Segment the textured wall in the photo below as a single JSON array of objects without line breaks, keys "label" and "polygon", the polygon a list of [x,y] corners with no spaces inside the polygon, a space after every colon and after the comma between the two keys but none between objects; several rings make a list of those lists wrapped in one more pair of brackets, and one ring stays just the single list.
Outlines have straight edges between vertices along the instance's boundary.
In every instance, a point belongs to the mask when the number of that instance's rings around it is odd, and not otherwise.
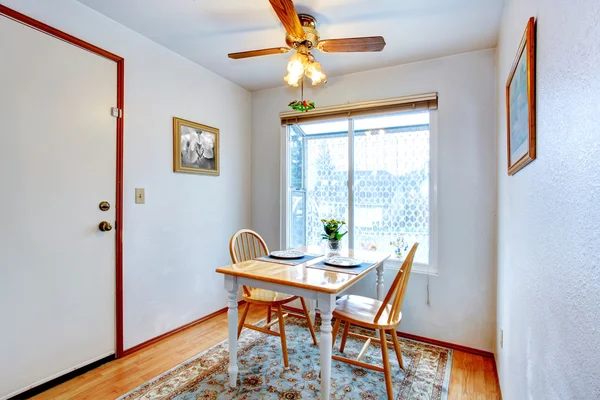
[{"label": "textured wall", "polygon": [[[504,348],[500,347],[499,335],[496,343],[499,374],[504,399],[600,399],[600,231],[600,35],[600,2],[596,0],[569,1],[565,0],[509,0],[504,15],[498,51],[498,284],[497,317],[498,331],[504,329]],[[537,16],[537,160],[512,177],[506,175],[506,123],[504,86],[527,21],[530,16]]]},{"label": "textured wall", "polygon": [[[401,329],[407,332],[489,351],[493,350],[495,282],[496,143],[495,138],[495,50],[485,50],[416,63],[331,78],[327,84],[306,90],[306,97],[323,106],[439,91],[439,108],[437,112],[438,138],[438,191],[439,263],[439,276],[431,276],[431,306],[427,305],[427,276],[413,272],[403,307],[404,316]],[[279,245],[280,162],[280,146],[281,134],[278,112],[286,110],[288,102],[298,96],[298,89],[282,87],[252,93],[252,226],[265,237],[271,249]],[[353,289],[364,295],[375,296],[374,276],[368,276]],[[386,282],[390,283],[397,269],[386,269]]]}]

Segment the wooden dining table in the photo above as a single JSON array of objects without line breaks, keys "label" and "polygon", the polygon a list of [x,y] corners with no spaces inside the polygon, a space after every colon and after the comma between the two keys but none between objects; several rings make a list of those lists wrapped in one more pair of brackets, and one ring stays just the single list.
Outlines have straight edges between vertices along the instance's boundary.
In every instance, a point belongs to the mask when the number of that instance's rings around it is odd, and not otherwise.
[{"label": "wooden dining table", "polygon": [[[377,270],[376,291],[377,299],[384,300],[383,263],[391,254],[382,252],[346,249],[335,255],[358,258],[373,265],[357,275],[306,267],[323,261],[325,255],[297,265],[289,265],[263,260],[250,260],[219,268],[215,271],[224,275],[225,288],[228,293],[228,325],[230,362],[228,369],[230,387],[236,387],[238,374],[237,349],[238,303],[238,289],[240,285],[270,290],[303,297],[308,300],[315,300],[320,313],[321,323],[319,344],[320,348],[321,383],[320,399],[329,399],[331,372],[332,348],[332,313],[335,307],[336,297],[362,279],[373,270]],[[307,246],[297,249],[309,254],[323,254],[322,246]]]}]

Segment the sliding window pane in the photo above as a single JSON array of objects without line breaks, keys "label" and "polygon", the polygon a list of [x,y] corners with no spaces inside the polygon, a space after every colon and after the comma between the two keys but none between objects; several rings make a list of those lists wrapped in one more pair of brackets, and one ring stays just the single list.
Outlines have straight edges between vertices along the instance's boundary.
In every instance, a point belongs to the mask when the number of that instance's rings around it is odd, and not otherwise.
[{"label": "sliding window pane", "polygon": [[430,150],[429,112],[419,112],[361,118],[354,119],[354,247],[389,252],[393,252],[395,248],[391,243],[401,236],[410,247],[417,240],[420,244],[414,261],[429,264],[429,174]]},{"label": "sliding window pane", "polygon": [[[304,134],[305,152],[305,166],[303,171],[305,178],[306,202],[306,218],[305,222],[306,238],[306,244],[320,244],[323,231],[321,219],[331,219],[331,218],[348,221],[348,121],[344,120],[298,125],[298,127]],[[346,235],[343,240],[345,248],[348,246]]]},{"label": "sliding window pane", "polygon": [[288,130],[289,165],[290,181],[290,205],[291,215],[289,216],[290,230],[289,247],[294,248],[300,247],[306,245],[306,204],[305,179],[304,171],[305,165],[305,141],[303,132],[296,126],[290,126]]}]

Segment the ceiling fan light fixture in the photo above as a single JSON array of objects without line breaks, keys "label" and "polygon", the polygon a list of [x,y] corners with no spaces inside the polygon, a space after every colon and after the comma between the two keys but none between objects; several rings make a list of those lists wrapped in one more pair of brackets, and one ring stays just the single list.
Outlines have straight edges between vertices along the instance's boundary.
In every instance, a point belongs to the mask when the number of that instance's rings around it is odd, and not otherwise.
[{"label": "ceiling fan light fixture", "polygon": [[311,82],[313,86],[323,82],[326,82],[326,75],[323,71],[320,63],[316,61],[312,54],[299,51],[290,57],[287,67],[288,74],[284,77],[284,81],[292,86],[297,87],[305,75]]}]

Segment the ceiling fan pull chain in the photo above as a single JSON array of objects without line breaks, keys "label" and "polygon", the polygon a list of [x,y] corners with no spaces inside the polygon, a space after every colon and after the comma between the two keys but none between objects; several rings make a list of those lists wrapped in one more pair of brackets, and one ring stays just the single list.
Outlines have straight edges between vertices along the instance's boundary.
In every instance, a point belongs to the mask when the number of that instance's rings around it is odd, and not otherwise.
[{"label": "ceiling fan pull chain", "polygon": [[300,78],[301,97],[301,101],[295,101],[295,100],[289,103],[288,106],[292,108],[293,110],[303,112],[307,112],[315,108],[315,106],[314,102],[304,100],[304,81],[305,77]]}]

